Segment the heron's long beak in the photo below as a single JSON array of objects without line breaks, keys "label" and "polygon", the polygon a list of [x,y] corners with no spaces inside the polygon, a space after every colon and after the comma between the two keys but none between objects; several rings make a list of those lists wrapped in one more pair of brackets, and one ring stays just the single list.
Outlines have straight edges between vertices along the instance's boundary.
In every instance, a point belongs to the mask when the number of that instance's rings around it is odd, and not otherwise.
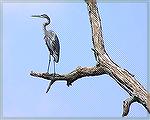
[{"label": "heron's long beak", "polygon": [[30,17],[37,17],[42,18],[42,16],[40,15],[33,15]]}]

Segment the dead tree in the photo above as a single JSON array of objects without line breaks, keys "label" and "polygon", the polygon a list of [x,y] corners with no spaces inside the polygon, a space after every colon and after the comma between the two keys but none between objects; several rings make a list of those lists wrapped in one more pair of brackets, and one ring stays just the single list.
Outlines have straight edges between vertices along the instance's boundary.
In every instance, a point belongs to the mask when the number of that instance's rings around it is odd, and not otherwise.
[{"label": "dead tree", "polygon": [[[79,80],[79,78],[90,76],[97,76],[101,75],[106,74],[110,76],[129,94],[129,98],[123,101],[123,112],[122,116],[127,116],[129,111],[130,106],[133,102],[137,102],[143,105],[148,112],[149,114],[150,112],[150,94],[136,79],[132,74],[125,69],[122,68],[114,62],[111,59],[107,53],[104,46],[104,42],[102,32],[101,18],[100,17],[97,5],[96,0],[85,0],[87,7],[89,15],[90,24],[91,24],[92,33],[92,37],[93,47],[92,49],[97,63],[95,66],[89,67],[78,67],[74,70],[71,72],[67,74],[61,74],[63,75],[57,74],[55,76],[55,80],[58,81],[67,81],[67,86],[69,87],[74,81]],[[53,74],[41,73],[31,71],[30,75],[36,77],[43,78],[43,80],[53,80]],[[52,82],[51,86],[53,84]]]}]

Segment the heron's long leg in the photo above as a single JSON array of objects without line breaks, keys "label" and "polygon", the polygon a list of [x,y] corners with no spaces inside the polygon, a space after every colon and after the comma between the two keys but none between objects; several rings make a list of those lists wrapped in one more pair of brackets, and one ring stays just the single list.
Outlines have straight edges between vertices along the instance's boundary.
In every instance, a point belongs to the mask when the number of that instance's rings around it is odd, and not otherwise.
[{"label": "heron's long leg", "polygon": [[49,69],[51,60],[51,55],[49,53],[49,61],[47,71],[47,73],[49,73]]},{"label": "heron's long leg", "polygon": [[54,78],[55,76],[55,61],[53,59],[54,65]]}]

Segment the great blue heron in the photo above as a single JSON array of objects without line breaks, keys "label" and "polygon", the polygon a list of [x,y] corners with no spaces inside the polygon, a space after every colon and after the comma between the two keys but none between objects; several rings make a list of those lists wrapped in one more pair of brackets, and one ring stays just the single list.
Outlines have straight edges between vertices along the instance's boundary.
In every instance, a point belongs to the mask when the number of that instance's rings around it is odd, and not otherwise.
[{"label": "great blue heron", "polygon": [[43,24],[44,35],[45,33],[44,39],[49,51],[49,60],[48,64],[47,73],[49,73],[49,68],[51,60],[51,56],[53,57],[54,65],[54,79],[50,81],[52,82],[49,83],[48,89],[47,87],[46,93],[48,92],[51,86],[55,81],[55,62],[58,63],[59,61],[60,47],[59,40],[55,32],[51,30],[48,31],[46,28],[46,26],[50,24],[50,17],[49,19],[48,15],[44,14],[40,15],[32,15],[32,17],[46,18],[47,20],[48,21]]}]

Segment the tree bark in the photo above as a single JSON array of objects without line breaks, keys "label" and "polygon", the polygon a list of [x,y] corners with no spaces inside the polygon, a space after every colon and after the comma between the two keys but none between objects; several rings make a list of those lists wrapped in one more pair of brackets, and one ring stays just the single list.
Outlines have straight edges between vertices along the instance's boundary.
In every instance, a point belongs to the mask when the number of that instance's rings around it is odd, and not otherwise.
[{"label": "tree bark", "polygon": [[[92,35],[93,48],[92,49],[94,52],[95,58],[97,62],[97,63],[95,66],[91,67],[78,67],[70,73],[61,75],[60,74],[56,74],[55,76],[55,80],[58,81],[64,80],[67,81],[67,86],[72,85],[72,83],[80,78],[90,76],[96,76],[100,75],[107,74],[113,78],[125,91],[129,93],[129,98],[123,101],[123,112],[122,116],[127,116],[129,111],[130,106],[133,102],[137,102],[143,105],[148,112],[149,114],[150,112],[150,93],[144,89],[144,88],[136,79],[134,75],[129,72],[125,69],[122,68],[114,62],[111,59],[107,53],[104,46],[104,42],[102,32],[101,18],[100,17],[97,5],[96,0],[85,0],[87,7],[89,15],[90,25],[91,23]],[[42,80],[53,80],[53,74],[43,73],[39,73],[31,71],[30,75],[35,77],[39,77],[44,79]],[[52,82],[51,86],[53,84]]]}]

